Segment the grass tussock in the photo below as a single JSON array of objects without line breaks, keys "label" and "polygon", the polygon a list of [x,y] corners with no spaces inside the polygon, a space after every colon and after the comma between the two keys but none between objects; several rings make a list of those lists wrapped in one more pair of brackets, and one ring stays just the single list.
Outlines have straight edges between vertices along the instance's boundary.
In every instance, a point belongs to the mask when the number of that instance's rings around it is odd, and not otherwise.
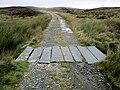
[{"label": "grass tussock", "polygon": [[19,84],[23,77],[24,72],[28,70],[28,63],[24,61],[15,62],[14,61],[7,63],[7,68],[5,64],[0,65],[0,90],[15,90],[17,86],[17,84]]},{"label": "grass tussock", "polygon": [[[30,38],[31,38],[39,33],[42,37],[42,34],[40,34],[42,30],[43,31],[46,28],[50,19],[49,17],[48,19],[48,15],[39,15],[41,16],[33,17],[34,18],[19,19],[11,21],[5,22],[0,22],[0,39],[1,37],[0,42],[0,52],[12,49],[15,49],[16,46],[26,41]],[[39,30],[35,28],[38,26],[40,27]]]},{"label": "grass tussock", "polygon": [[100,70],[106,74],[107,74],[108,78],[113,85],[116,89],[117,90],[119,90],[120,88],[120,72],[119,74],[120,70],[120,46],[118,46],[117,52],[113,54],[109,54],[106,60],[105,61],[101,61],[101,62],[95,64],[99,70]]},{"label": "grass tussock", "polygon": [[[42,40],[43,36],[44,29],[48,26],[49,20],[50,22],[51,16],[48,14],[43,14],[36,16],[22,18],[20,17],[15,16],[17,17],[11,19],[11,17],[7,15],[2,15],[2,19],[0,16],[0,50],[0,90],[16,90],[17,84],[22,80],[24,72],[27,71],[27,66],[28,66],[26,62],[14,62],[14,61],[23,50],[25,46],[30,45],[36,47],[38,43]],[[4,18],[8,17],[7,18],[7,19]]]},{"label": "grass tussock", "polygon": [[119,34],[119,26],[120,20],[118,19],[111,19],[101,20],[93,19],[83,18],[79,19],[77,18],[73,15],[67,14],[65,13],[61,15],[67,20],[67,21],[71,26],[71,27],[79,41],[81,45],[94,45],[104,52],[105,53],[107,53],[107,50],[110,49],[114,51],[117,49],[117,45],[119,44],[120,35]]},{"label": "grass tussock", "polygon": [[99,69],[106,75],[113,85],[116,90],[117,90],[118,87],[118,90],[120,89],[120,73],[119,75],[120,69],[120,19],[115,17],[115,18],[102,19],[88,18],[76,18],[76,15],[64,13],[60,14],[60,15],[64,17],[69,24],[70,24],[72,29],[79,41],[81,45],[85,45],[83,46],[89,45],[93,45],[100,49],[102,52],[107,54],[107,59],[100,62],[94,65],[98,66],[96,67]]}]

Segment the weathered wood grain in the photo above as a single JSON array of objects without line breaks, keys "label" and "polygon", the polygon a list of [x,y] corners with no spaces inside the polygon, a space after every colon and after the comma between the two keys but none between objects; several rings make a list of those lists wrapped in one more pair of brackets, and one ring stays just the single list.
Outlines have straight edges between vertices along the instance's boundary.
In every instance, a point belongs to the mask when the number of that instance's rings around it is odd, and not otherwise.
[{"label": "weathered wood grain", "polygon": [[20,54],[16,60],[17,61],[22,61],[20,60],[24,61],[28,59],[30,55],[33,50],[33,48],[29,46],[27,46],[24,51]]},{"label": "weathered wood grain", "polygon": [[43,50],[41,47],[37,47],[39,48],[35,48],[28,60],[28,62],[34,62],[39,59]]},{"label": "weathered wood grain", "polygon": [[87,47],[99,61],[100,60],[101,60],[105,58],[107,56],[104,54],[94,46],[89,46]]},{"label": "weathered wood grain", "polygon": [[78,62],[82,62],[82,58],[81,54],[77,48],[78,47],[70,46],[69,48],[75,61]]},{"label": "weathered wood grain", "polygon": [[64,61],[61,50],[59,46],[53,46],[52,49],[52,53],[51,62],[64,62]]},{"label": "weathered wood grain", "polygon": [[61,47],[63,55],[64,55],[64,58],[66,62],[75,62],[70,52],[68,47]]},{"label": "weathered wood grain", "polygon": [[83,56],[88,63],[89,64],[91,64],[98,61],[96,58],[97,57],[94,57],[92,53],[86,48],[88,47],[85,47],[77,46]]},{"label": "weathered wood grain", "polygon": [[45,47],[41,57],[39,62],[42,63],[50,63],[51,53],[51,47],[46,47],[46,49]]}]

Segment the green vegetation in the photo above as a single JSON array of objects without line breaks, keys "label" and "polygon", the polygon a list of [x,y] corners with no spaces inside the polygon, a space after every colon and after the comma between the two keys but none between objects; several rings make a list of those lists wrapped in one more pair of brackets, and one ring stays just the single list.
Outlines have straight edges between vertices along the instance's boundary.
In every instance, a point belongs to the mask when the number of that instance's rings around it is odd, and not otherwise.
[{"label": "green vegetation", "polygon": [[120,18],[120,12],[119,14],[120,7],[104,7],[102,8],[88,9],[76,9],[68,8],[64,9],[66,8],[61,8],[61,10],[60,11],[68,13],[75,15],[76,18],[87,18],[102,19],[116,18]]},{"label": "green vegetation", "polygon": [[[108,19],[104,20],[90,19],[86,18],[82,19],[84,18],[79,19],[77,18],[73,15],[67,14],[65,13],[61,15],[68,21],[69,25],[70,24],[72,29],[76,35],[81,45],[94,45],[104,52],[104,53],[108,53],[106,51],[109,49],[113,49],[111,50],[116,51],[117,47],[117,46],[119,43],[119,41],[120,37],[118,33],[119,31],[119,26],[120,20],[116,19]],[[114,26],[115,25],[117,26]]]},{"label": "green vegetation", "polygon": [[61,66],[65,68],[68,68],[69,66],[69,64],[64,62],[60,64],[62,65]]},{"label": "green vegetation", "polygon": [[67,76],[67,73],[61,73],[61,77],[64,78],[68,77]]},{"label": "green vegetation", "polygon": [[51,78],[55,81],[59,80],[58,79],[57,72],[51,72],[50,75]]},{"label": "green vegetation", "polygon": [[14,61],[0,65],[0,90],[16,90],[14,89],[18,86],[16,85],[19,84],[23,77],[24,72],[28,70],[28,63],[24,61],[15,62]]},{"label": "green vegetation", "polygon": [[59,31],[55,31],[55,38],[54,38],[55,40],[55,44],[57,44],[61,46],[64,46],[65,45],[65,41],[63,36],[60,30]]},{"label": "green vegetation", "polygon": [[48,26],[49,20],[50,22],[51,16],[48,14],[40,14],[36,16],[26,17],[23,18],[18,16],[11,17],[11,16],[3,14],[0,14],[0,90],[15,90],[15,86],[21,81],[23,77],[23,73],[27,70],[27,63],[25,62],[13,62],[23,50],[26,45],[30,45],[34,47],[36,47],[41,40],[42,40],[43,36],[44,29]]},{"label": "green vegetation", "polygon": [[119,74],[120,70],[120,45],[119,45],[117,50],[116,53],[113,54],[109,54],[106,60],[95,64],[96,67],[102,71],[100,72],[105,72],[103,73],[107,74],[107,76],[110,81],[114,86],[114,87],[118,87],[115,89],[118,90],[120,89],[120,72]]},{"label": "green vegetation", "polygon": [[[42,15],[30,18],[31,17],[28,17],[24,19],[18,18],[16,21],[16,19],[11,21],[1,22],[0,23],[0,39],[1,37],[0,42],[0,52],[12,49],[16,49],[15,47],[20,44],[26,41],[34,36],[38,35],[38,34],[42,36],[42,32],[47,26],[50,19],[50,18],[47,17],[50,15],[43,14]],[[39,28],[36,27],[40,26],[39,27]],[[34,38],[33,41],[35,41]]]},{"label": "green vegetation", "polygon": [[[45,75],[47,75],[49,75],[47,77],[45,76],[44,81],[46,84],[47,82],[47,86],[48,85],[50,89],[65,90],[73,90],[74,88],[74,80],[72,76],[71,75],[71,71],[69,67],[68,68],[69,63],[61,63],[61,65],[58,64],[56,68],[56,66],[54,67],[55,66],[51,66],[57,69],[51,69],[50,73]],[[50,78],[46,78],[48,77],[50,77]]]},{"label": "green vegetation", "polygon": [[[119,69],[120,67],[119,63],[120,61],[120,52],[119,48],[120,44],[120,19],[115,16],[110,17],[106,19],[98,19],[93,17],[89,18],[90,17],[79,18],[75,16],[80,14],[78,13],[71,14],[67,13],[60,13],[60,15],[66,19],[68,24],[72,26],[71,27],[73,31],[78,39],[81,45],[93,45],[95,46],[105,53],[108,57],[104,60],[96,64],[95,64],[102,72],[106,74],[108,78],[115,87],[120,88],[120,73],[119,75],[120,69]],[[89,14],[94,14],[94,12],[93,12]]]}]

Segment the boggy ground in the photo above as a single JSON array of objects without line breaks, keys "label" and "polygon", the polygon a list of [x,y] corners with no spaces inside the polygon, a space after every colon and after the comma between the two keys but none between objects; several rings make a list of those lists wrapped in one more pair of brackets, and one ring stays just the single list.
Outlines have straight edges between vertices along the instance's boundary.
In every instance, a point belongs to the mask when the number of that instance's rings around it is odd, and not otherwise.
[{"label": "boggy ground", "polygon": [[[30,70],[29,72],[25,74],[24,79],[20,84],[18,90],[112,90],[111,86],[110,85],[106,80],[104,75],[103,75],[93,67],[84,62],[80,63],[58,63],[44,64],[40,64],[36,62],[34,65],[30,64]],[[60,20],[63,19],[59,16],[55,14],[52,14],[52,19],[48,27],[45,32],[45,36],[43,40],[39,45],[39,46],[44,47],[54,46],[55,45],[62,46],[75,45],[73,46],[79,45],[79,44],[73,33],[62,32],[61,28],[60,27]],[[68,27],[68,25],[65,26]]]}]

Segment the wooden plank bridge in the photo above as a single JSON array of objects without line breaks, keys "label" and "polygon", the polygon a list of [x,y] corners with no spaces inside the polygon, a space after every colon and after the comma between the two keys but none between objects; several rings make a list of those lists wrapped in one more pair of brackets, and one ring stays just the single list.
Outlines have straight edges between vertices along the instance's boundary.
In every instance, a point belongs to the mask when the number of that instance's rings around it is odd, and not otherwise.
[{"label": "wooden plank bridge", "polygon": [[94,46],[83,46],[85,47],[79,46],[68,46],[64,47],[60,46],[47,47],[41,48],[43,47],[39,47],[34,49],[33,48],[29,46],[28,45],[25,49],[19,56],[16,60],[16,61],[27,60],[29,62],[36,62],[37,59],[38,63],[50,63],[65,62],[79,62],[77,63],[83,62],[84,59],[88,64],[93,64],[91,63],[97,62],[105,58],[107,56],[104,54],[98,49]]}]

